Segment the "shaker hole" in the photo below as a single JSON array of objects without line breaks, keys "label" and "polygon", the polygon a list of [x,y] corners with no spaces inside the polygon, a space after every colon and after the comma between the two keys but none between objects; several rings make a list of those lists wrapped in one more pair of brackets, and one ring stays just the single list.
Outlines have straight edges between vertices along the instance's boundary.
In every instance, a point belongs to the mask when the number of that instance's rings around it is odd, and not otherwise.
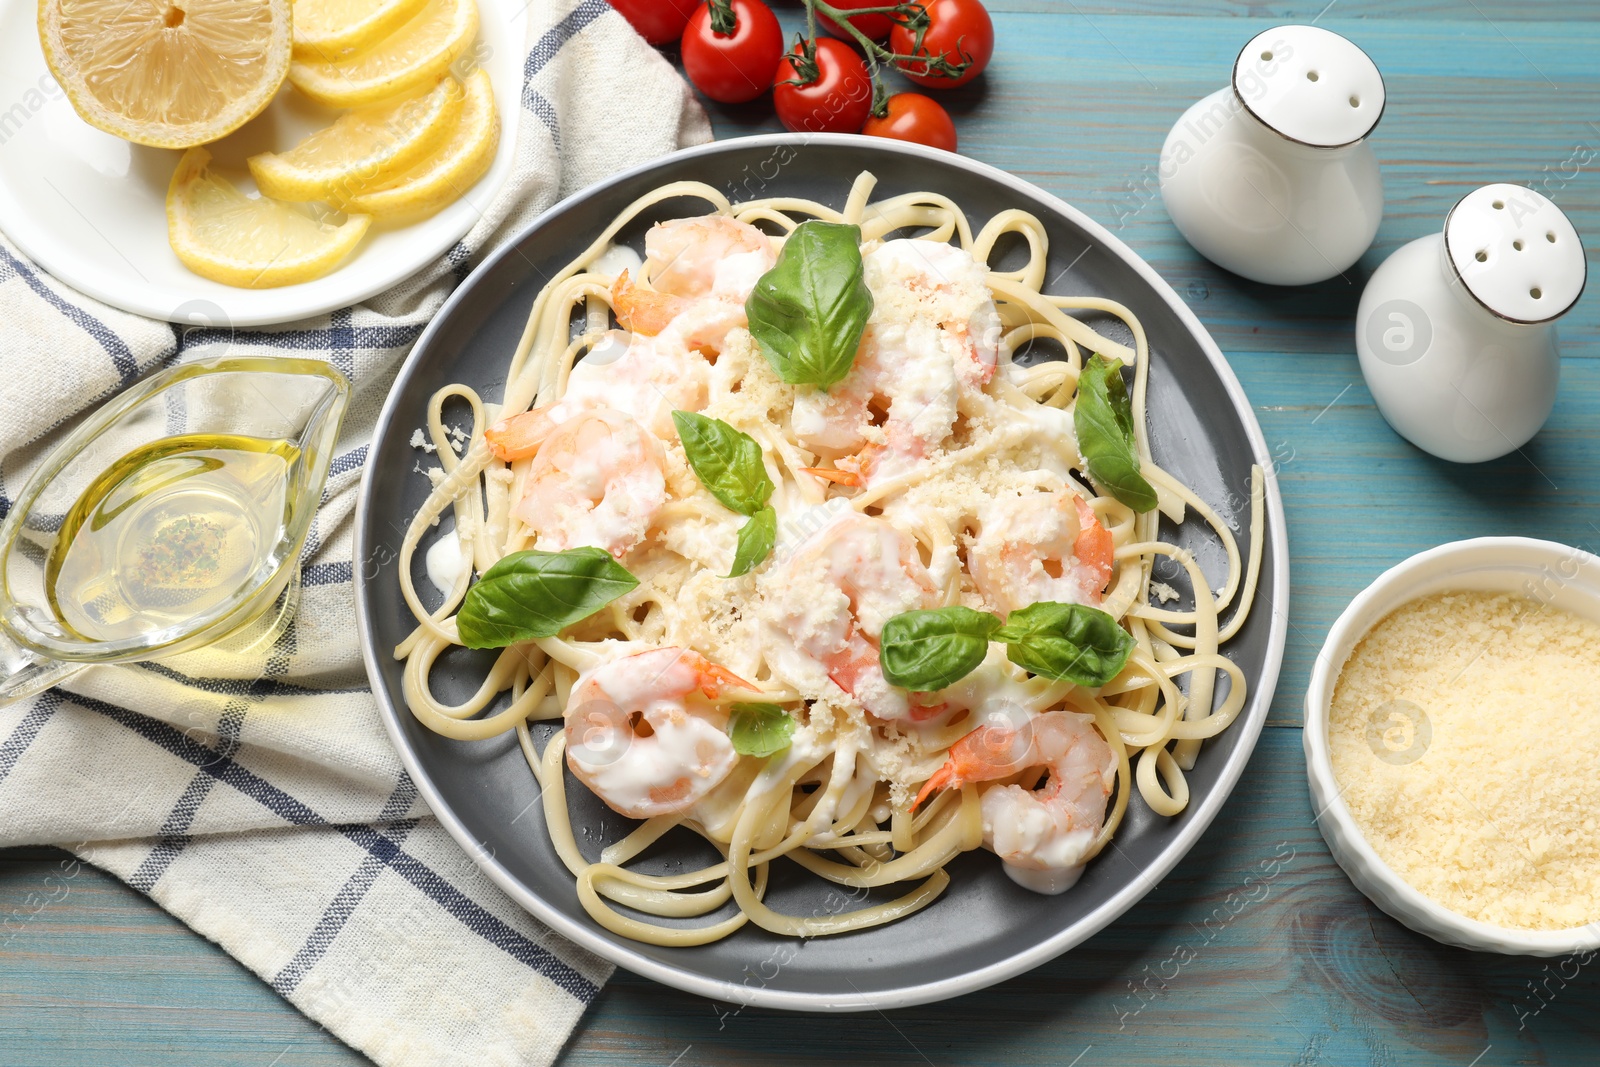
[{"label": "shaker hole", "polygon": [[1266,61],[1271,61],[1273,57],[1273,53],[1270,51],[1263,51],[1260,55],[1261,60]]},{"label": "shaker hole", "polygon": [[1523,241],[1520,239],[1516,239],[1513,243],[1514,250],[1521,251],[1524,247]]},{"label": "shaker hole", "polygon": [[1500,210],[1504,208],[1504,202],[1501,200],[1496,200],[1492,202],[1492,207],[1497,210]]},{"label": "shaker hole", "polygon": [[1359,96],[1353,95],[1349,97],[1349,103],[1352,108],[1359,108],[1360,104]]},{"label": "shaker hole", "polygon": [[1535,287],[1529,290],[1529,295],[1536,300],[1542,298],[1542,289]]},{"label": "shaker hole", "polygon": [[1547,242],[1551,243],[1555,243],[1556,239],[1556,236],[1553,231],[1551,231],[1546,233],[1546,238]]},{"label": "shaker hole", "polygon": [[1474,254],[1477,262],[1485,262],[1488,258],[1486,250],[1480,250]]},{"label": "shaker hole", "polygon": [[1319,80],[1319,76],[1318,72],[1314,70],[1309,70],[1306,75],[1308,81],[1315,82]]}]

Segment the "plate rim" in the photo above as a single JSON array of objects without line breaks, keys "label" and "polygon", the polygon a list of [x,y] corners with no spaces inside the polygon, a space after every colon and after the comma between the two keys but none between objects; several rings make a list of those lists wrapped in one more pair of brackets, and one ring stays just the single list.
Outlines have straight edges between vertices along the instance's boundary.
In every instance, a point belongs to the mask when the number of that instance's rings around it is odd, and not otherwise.
[{"label": "plate rim", "polygon": [[[0,232],[51,279],[112,309],[162,322],[179,322],[172,314],[187,307],[205,316],[205,304],[216,308],[230,327],[249,328],[291,323],[363,303],[427,269],[470,232],[484,213],[468,200],[487,183],[488,202],[495,200],[516,170],[518,136],[523,110],[519,94],[502,101],[497,92],[496,103],[501,129],[499,145],[489,170],[459,199],[436,214],[398,229],[423,224],[462,205],[473,211],[458,210],[459,223],[442,229],[438,248],[416,262],[396,257],[379,261],[366,272],[364,284],[349,283],[335,296],[311,297],[312,292],[350,266],[346,263],[320,278],[290,286],[255,289],[232,287],[226,296],[236,296],[248,307],[260,302],[265,308],[235,315],[235,304],[201,293],[170,290],[171,301],[156,300],[162,290],[159,283],[141,283],[135,296],[101,284],[92,276],[86,279],[74,268],[72,258],[60,250],[71,243],[53,240],[48,225],[35,225],[29,206],[5,181],[0,181]],[[482,42],[503,32],[507,38],[527,37],[526,6],[508,13],[508,0],[477,0],[481,16],[486,8],[495,14],[484,19],[476,40]],[[271,296],[308,286],[307,298],[273,310]],[[515,57],[508,62],[520,90],[521,61]],[[0,0],[0,7],[22,4],[22,0]],[[40,52],[39,65],[50,74]]]},{"label": "plate rim", "polygon": [[[358,632],[369,683],[385,729],[424,800],[452,837],[513,901],[575,945],[632,972],[680,990],[725,1003],[806,1012],[849,1012],[913,1006],[949,999],[993,985],[1037,967],[1097,934],[1148,894],[1196,844],[1234,790],[1264,728],[1281,670],[1287,635],[1290,575],[1287,528],[1275,470],[1260,424],[1230,364],[1201,321],[1145,259],[1087,214],[1046,190],[980,160],[901,141],[850,134],[763,134],[708,142],[635,165],[558,201],[523,227],[469,274],[435,313],[395,375],[396,385],[413,370],[450,312],[467,297],[476,278],[497,268],[553,212],[571,210],[599,193],[647,174],[666,163],[743,149],[832,144],[953,165],[1044,203],[1134,269],[1162,298],[1201,347],[1239,417],[1264,478],[1265,550],[1272,553],[1280,599],[1267,605],[1270,621],[1263,673],[1234,729],[1240,744],[1222,768],[1215,787],[1193,808],[1188,822],[1145,870],[1083,919],[1022,952],[961,975],[868,993],[838,994],[756,988],[712,978],[652,958],[602,936],[598,925],[574,920],[530,891],[491,855],[446,804],[404,736],[399,711],[383,689],[363,567],[354,568]],[[368,532],[374,466],[364,468],[356,505],[353,544],[359,552]],[[368,450],[392,426],[401,391],[392,386],[376,421]]]}]

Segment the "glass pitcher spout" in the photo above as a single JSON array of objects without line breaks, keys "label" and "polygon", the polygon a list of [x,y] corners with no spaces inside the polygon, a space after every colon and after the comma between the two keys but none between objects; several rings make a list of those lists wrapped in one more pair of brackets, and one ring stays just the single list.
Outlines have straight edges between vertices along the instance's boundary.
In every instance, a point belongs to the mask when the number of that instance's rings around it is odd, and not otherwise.
[{"label": "glass pitcher spout", "polygon": [[87,664],[64,661],[49,660],[20,645],[0,629],[0,708],[45,691],[84,669]]}]

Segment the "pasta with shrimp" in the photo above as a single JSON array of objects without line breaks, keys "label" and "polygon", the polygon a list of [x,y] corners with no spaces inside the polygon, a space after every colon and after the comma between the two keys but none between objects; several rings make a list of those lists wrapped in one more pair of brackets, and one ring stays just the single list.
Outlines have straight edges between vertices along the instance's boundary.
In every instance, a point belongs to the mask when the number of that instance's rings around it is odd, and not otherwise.
[{"label": "pasta with shrimp", "polygon": [[[1190,801],[1185,771],[1245,707],[1245,676],[1221,650],[1246,621],[1262,556],[1263,471],[1252,470],[1248,542],[1151,456],[1145,410],[1151,353],[1138,318],[1113,299],[1045,293],[1048,235],[1034,215],[1008,209],[974,230],[959,205],[932,191],[872,200],[876,179],[863,172],[839,208],[784,196],[734,203],[706,184],[673,182],[634,202],[538,293],[497,401],[455,384],[432,397],[427,426],[441,464],[403,542],[398,574],[417,627],[400,646],[406,702],[423,725],[464,741],[514,733],[540,790],[547,830],[588,914],[613,933],[663,945],[707,944],[751,923],[775,933],[816,937],[888,923],[932,905],[948,886],[951,860],[976,848],[992,851],[1015,882],[1040,892],[1064,892],[1113,837],[1133,802],[1173,817]],[[787,914],[764,902],[773,864],[790,864],[859,894],[864,906],[839,913]],[[447,511],[468,565],[431,609],[412,581],[414,555]],[[639,825],[593,857],[578,847],[566,794],[584,788]],[[457,705],[439,700],[429,682],[439,659],[457,644],[500,649],[474,695]],[[1211,529],[1229,569],[1218,589],[1189,552],[1160,537],[1161,515],[1180,523],[1192,513]],[[697,834],[721,859],[696,870],[646,874],[639,862],[666,833]],[[1192,607],[1157,604],[1156,563],[1186,575]],[[700,209],[650,226],[641,258],[618,235],[696,200]],[[453,452],[444,415],[454,405],[471,411],[470,446]],[[1000,246],[1027,251],[1015,269],[991,267]],[[1058,357],[1024,364],[1013,353],[1034,347]],[[1129,345],[1094,327],[1120,321]]]}]

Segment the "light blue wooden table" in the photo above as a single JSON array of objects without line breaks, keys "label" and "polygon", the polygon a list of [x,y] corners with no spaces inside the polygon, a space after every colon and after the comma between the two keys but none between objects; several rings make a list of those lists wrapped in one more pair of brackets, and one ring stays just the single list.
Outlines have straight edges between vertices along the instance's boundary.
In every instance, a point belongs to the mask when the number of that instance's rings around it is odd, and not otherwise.
[{"label": "light blue wooden table", "polygon": [[[964,152],[1038,183],[1111,227],[1184,294],[1234,364],[1277,458],[1290,526],[1294,595],[1288,651],[1269,726],[1233,799],[1190,856],[1147,898],[1107,931],[1062,958],[996,988],[937,1006],[825,1019],[729,1008],[619,972],[564,1050],[564,1064],[684,1066],[757,1063],[1056,1064],[1591,1064],[1600,1062],[1600,958],[1584,967],[1444,949],[1400,927],[1365,901],[1331,860],[1311,820],[1300,743],[1300,707],[1309,668],[1329,624],[1348,599],[1390,564],[1440,541],[1485,534],[1527,534],[1597,548],[1600,533],[1600,293],[1592,292],[1563,323],[1563,387],[1551,422],[1519,455],[1479,467],[1457,467],[1423,455],[1392,434],[1376,411],[1357,369],[1350,322],[1366,276],[1399,244],[1438,229],[1454,200],[1486,181],[1529,182],[1559,202],[1591,243],[1600,231],[1600,7],[1594,0],[1147,0],[992,0],[999,45],[987,77],[950,97]],[[1242,42],[1274,23],[1314,21],[1355,39],[1385,72],[1390,104],[1373,142],[1383,166],[1389,208],[1373,249],[1345,279],[1280,291],[1240,280],[1201,260],[1175,233],[1156,194],[1154,163],[1167,128],[1188,103],[1221,86]],[[89,869],[63,870],[55,850],[0,852],[0,1067],[201,1064],[306,1067],[365,1063],[242,968],[128,888]],[[717,111],[719,137],[776,128],[764,104]],[[1264,891],[1242,885],[1265,857],[1282,861]]]}]

